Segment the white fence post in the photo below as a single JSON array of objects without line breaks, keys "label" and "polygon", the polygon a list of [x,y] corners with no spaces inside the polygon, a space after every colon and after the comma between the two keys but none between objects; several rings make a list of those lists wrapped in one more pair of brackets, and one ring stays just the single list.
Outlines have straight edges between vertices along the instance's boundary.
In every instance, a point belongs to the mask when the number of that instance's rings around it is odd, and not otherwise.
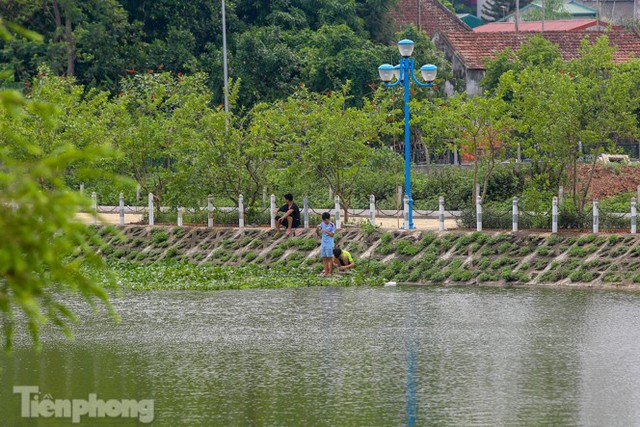
[{"label": "white fence post", "polygon": [[444,197],[440,195],[439,200],[439,231],[444,231],[445,229],[445,220],[444,216],[445,212],[445,204]]},{"label": "white fence post", "polygon": [[275,220],[276,208],[275,195],[271,194],[270,197],[270,228],[274,231],[276,227],[275,224]]},{"label": "white fence post", "polygon": [[178,211],[177,224],[179,227],[183,226],[183,217],[184,207],[178,207],[177,211]]},{"label": "white fence post", "polygon": [[335,223],[336,229],[340,229],[341,227],[341,213],[340,202],[340,198],[339,196],[335,196],[334,200],[335,204],[335,209],[334,207],[335,213]]},{"label": "white fence post", "polygon": [[152,226],[154,225],[154,208],[153,197],[153,193],[149,193],[148,196],[148,209],[149,221],[149,225]]},{"label": "white fence post", "polygon": [[553,197],[552,202],[552,233],[557,233],[558,231],[558,199],[557,197]]},{"label": "white fence post", "polygon": [[558,204],[561,205],[563,204],[563,200],[564,192],[563,186],[559,186],[558,193]]},{"label": "white fence post", "polygon": [[208,221],[207,224],[209,228],[213,228],[213,199],[212,195],[208,195],[207,200]]},{"label": "white fence post", "polygon": [[403,215],[403,220],[404,218],[403,225],[403,229],[405,230],[409,230],[409,199],[408,195],[404,195]]},{"label": "white fence post", "polygon": [[593,199],[593,233],[596,234],[599,232],[599,209],[598,207],[599,203],[597,199]]},{"label": "white fence post", "polygon": [[93,219],[93,223],[94,225],[97,224],[97,196],[96,192],[92,192],[91,196],[92,202]]},{"label": "white fence post", "polygon": [[636,205],[637,201],[636,198],[632,198],[631,201],[631,234],[636,234],[637,214],[636,209]]},{"label": "white fence post", "polygon": [[304,225],[304,229],[305,231],[309,230],[309,202],[308,197],[305,196],[303,199],[303,211]]},{"label": "white fence post", "polygon": [[478,195],[476,198],[476,210],[477,230],[478,232],[482,231],[482,211],[481,196]]},{"label": "white fence post", "polygon": [[119,221],[120,225],[124,225],[125,221],[124,201],[124,194],[120,192],[119,197]]},{"label": "white fence post", "polygon": [[518,230],[519,210],[518,212],[518,199],[517,197],[513,197],[513,202],[512,210],[513,212],[512,229],[513,232],[517,232]]},{"label": "white fence post", "polygon": [[370,197],[370,204],[369,211],[370,209],[369,216],[370,224],[375,227],[376,212],[375,195],[371,194]]},{"label": "white fence post", "polygon": [[244,199],[242,194],[240,194],[239,197],[238,201],[239,217],[239,228],[242,229],[245,227],[244,210]]}]

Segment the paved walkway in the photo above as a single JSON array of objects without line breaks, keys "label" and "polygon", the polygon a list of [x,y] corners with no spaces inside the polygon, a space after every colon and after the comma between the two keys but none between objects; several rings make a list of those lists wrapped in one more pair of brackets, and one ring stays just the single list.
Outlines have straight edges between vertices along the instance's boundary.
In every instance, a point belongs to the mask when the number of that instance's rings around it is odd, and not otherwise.
[{"label": "paved walkway", "polygon": [[[438,230],[439,225],[437,219],[415,218],[414,223],[415,228],[419,230]],[[382,225],[382,229],[401,229],[403,224],[403,220],[396,218],[376,218],[376,225]],[[99,214],[99,218],[105,223],[112,224],[119,224],[119,213],[106,213],[104,214]],[[140,223],[143,219],[143,214],[131,214],[127,213],[125,216],[125,224]],[[78,216],[82,221],[88,224],[93,224],[93,215],[86,213],[79,213]],[[449,230],[457,228],[456,220],[452,219],[445,219],[445,228]],[[355,218],[355,224],[364,221],[368,222],[368,218],[362,217],[350,217],[350,224]]]}]

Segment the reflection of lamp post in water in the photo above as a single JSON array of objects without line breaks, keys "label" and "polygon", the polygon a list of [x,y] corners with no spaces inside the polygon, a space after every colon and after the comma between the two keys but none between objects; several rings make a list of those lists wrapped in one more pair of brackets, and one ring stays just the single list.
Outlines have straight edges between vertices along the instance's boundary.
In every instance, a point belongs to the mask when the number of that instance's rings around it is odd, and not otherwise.
[{"label": "reflection of lamp post in water", "polygon": [[[437,73],[437,67],[431,64],[423,65],[420,69],[423,79],[428,83],[422,83],[417,80],[414,73],[414,60],[411,56],[414,48],[414,41],[405,39],[398,42],[398,46],[401,57],[400,64],[393,66],[389,64],[383,64],[378,69],[381,80],[385,83],[385,87],[394,87],[400,84],[404,85],[404,109],[405,157],[405,194],[408,198],[408,224],[404,224],[406,229],[414,229],[413,218],[413,200],[411,194],[410,171],[410,112],[409,108],[410,92],[410,81],[413,80],[419,87],[432,87]],[[396,78],[396,83],[390,83],[394,77]]]}]

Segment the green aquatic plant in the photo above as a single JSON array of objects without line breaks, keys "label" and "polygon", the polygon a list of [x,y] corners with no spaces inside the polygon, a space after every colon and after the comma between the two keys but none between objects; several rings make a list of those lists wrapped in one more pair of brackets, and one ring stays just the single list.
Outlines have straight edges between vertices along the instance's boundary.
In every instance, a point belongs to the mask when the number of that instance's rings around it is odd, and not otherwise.
[{"label": "green aquatic plant", "polygon": [[[114,262],[109,264],[110,269],[116,280],[114,286],[125,289],[142,290],[207,290],[261,288],[288,288],[318,286],[380,286],[383,282],[381,278],[364,274],[358,271],[329,278],[318,277],[314,268],[310,270],[302,267],[280,266],[273,266],[267,267],[255,265],[232,267],[217,266],[209,264],[197,265],[181,261],[165,260],[146,265],[128,262]],[[322,270],[322,265],[317,266]]]}]

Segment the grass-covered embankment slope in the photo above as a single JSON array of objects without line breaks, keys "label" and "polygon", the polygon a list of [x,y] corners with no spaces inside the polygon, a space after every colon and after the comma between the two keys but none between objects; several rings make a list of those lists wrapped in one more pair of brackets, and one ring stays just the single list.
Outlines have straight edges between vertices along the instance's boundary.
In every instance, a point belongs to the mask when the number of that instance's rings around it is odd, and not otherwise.
[{"label": "grass-covered embankment slope", "polygon": [[356,260],[358,273],[328,282],[316,275],[323,270],[319,252],[319,240],[312,231],[299,237],[274,237],[270,231],[262,229],[246,229],[154,227],[135,226],[115,227],[99,227],[98,231],[106,243],[101,250],[124,286],[155,289],[269,287],[323,285],[380,284],[379,279],[428,284],[471,284],[582,285],[598,287],[640,287],[640,238],[632,235],[564,235],[517,233],[442,232],[367,231],[355,228],[340,230],[337,235],[337,245],[350,251]]}]

